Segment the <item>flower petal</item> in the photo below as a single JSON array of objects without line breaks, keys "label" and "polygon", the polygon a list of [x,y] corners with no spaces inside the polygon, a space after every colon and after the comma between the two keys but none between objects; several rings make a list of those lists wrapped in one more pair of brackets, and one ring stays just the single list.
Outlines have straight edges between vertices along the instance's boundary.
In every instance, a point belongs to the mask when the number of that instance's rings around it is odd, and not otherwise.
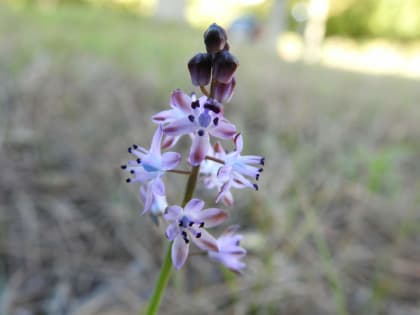
[{"label": "flower petal", "polygon": [[165,188],[163,180],[159,177],[154,180],[150,182],[150,183],[153,193],[158,195],[163,196],[165,195]]},{"label": "flower petal", "polygon": [[232,169],[232,167],[228,165],[227,165],[220,167],[217,173],[217,178],[221,181],[228,181],[231,175]]},{"label": "flower petal", "polygon": [[176,152],[165,152],[162,156],[162,164],[161,166],[162,170],[171,170],[177,167],[181,160],[181,154],[180,154]]},{"label": "flower petal", "polygon": [[222,185],[218,194],[215,202],[218,203],[224,198],[226,194],[230,193],[230,189],[232,184],[231,185],[231,181],[228,181]]},{"label": "flower petal", "polygon": [[210,129],[209,131],[212,136],[223,139],[227,139],[231,138],[235,135],[236,131],[236,126],[231,123],[225,119],[221,119],[218,123],[218,125]]},{"label": "flower petal", "polygon": [[175,238],[173,243],[172,248],[171,254],[172,262],[176,270],[179,270],[184,264],[188,256],[189,248],[189,244],[187,244],[181,236],[179,233]]},{"label": "flower petal", "polygon": [[153,137],[150,149],[150,155],[155,156],[153,155],[160,156],[160,152],[162,136],[163,136],[162,126],[160,125],[159,125],[156,130],[153,136]]},{"label": "flower petal", "polygon": [[177,224],[175,223],[173,223],[169,225],[166,230],[166,234],[167,238],[172,242],[179,233],[179,228]]},{"label": "flower petal", "polygon": [[150,208],[152,204],[153,198],[153,194],[152,183],[150,183],[146,185],[148,186],[147,187],[144,202],[144,208],[142,214],[142,215],[146,213]]},{"label": "flower petal", "polygon": [[169,206],[166,210],[166,212],[163,217],[167,221],[174,221],[181,215],[183,210],[182,209],[180,206],[174,205],[173,206]]},{"label": "flower petal", "polygon": [[218,248],[217,241],[213,236],[204,229],[200,230],[201,235],[199,238],[192,236],[192,241],[201,249],[207,251],[213,251],[218,252]]},{"label": "flower petal", "polygon": [[234,140],[235,147],[235,151],[240,153],[241,151],[242,153],[243,147],[243,138],[241,134],[242,133],[237,133],[239,134],[235,135]]},{"label": "flower petal", "polygon": [[165,150],[170,148],[174,147],[180,138],[179,136],[167,136],[167,134],[164,138],[163,143],[162,141],[161,149]]},{"label": "flower petal", "polygon": [[205,204],[203,200],[198,199],[194,198],[195,199],[192,199],[186,204],[184,208],[184,212],[187,214],[193,214],[201,211]]},{"label": "flower petal", "polygon": [[200,213],[200,219],[204,222],[204,226],[207,228],[213,227],[218,225],[225,221],[228,217],[228,215],[226,211],[216,208],[208,208],[210,209],[206,209]]},{"label": "flower petal", "polygon": [[163,130],[166,135],[173,136],[178,136],[190,133],[195,131],[197,127],[195,123],[190,121],[188,117],[183,117],[172,122],[163,128]]},{"label": "flower petal", "polygon": [[171,106],[175,108],[179,109],[186,113],[191,113],[191,103],[192,101],[190,96],[183,92],[179,89],[172,91],[170,102]]},{"label": "flower petal", "polygon": [[223,196],[221,199],[222,203],[226,206],[231,207],[233,206],[234,202],[233,194],[229,191],[227,191]]},{"label": "flower petal", "polygon": [[171,110],[165,110],[158,113],[152,116],[152,121],[155,123],[161,124],[163,123],[167,123],[174,120],[178,118],[178,116],[175,110],[173,109],[169,109]]},{"label": "flower petal", "polygon": [[200,164],[204,159],[210,147],[210,142],[208,133],[205,133],[201,136],[197,134],[196,135],[195,134],[192,142],[191,151],[189,157],[189,161],[191,165],[196,166]]}]

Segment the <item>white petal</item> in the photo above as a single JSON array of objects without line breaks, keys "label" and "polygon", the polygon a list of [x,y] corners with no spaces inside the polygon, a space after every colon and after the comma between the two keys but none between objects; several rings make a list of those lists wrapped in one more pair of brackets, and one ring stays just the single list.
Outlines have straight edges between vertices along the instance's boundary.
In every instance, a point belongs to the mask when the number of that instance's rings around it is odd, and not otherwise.
[{"label": "white petal", "polygon": [[200,218],[205,224],[204,226],[207,228],[216,226],[220,224],[226,220],[228,216],[227,212],[217,208],[208,208],[210,209],[206,209],[200,213]]},{"label": "white petal", "polygon": [[191,165],[196,166],[200,164],[204,159],[208,152],[210,147],[210,142],[208,133],[205,133],[201,136],[197,135],[197,134],[194,136],[189,157],[189,161]]},{"label": "white petal", "polygon": [[189,248],[189,244],[186,244],[186,243],[180,234],[177,235],[179,236],[176,236],[172,246],[171,256],[173,265],[174,265],[175,269],[179,270],[184,264],[188,256]]},{"label": "white petal", "polygon": [[162,156],[162,167],[161,165],[162,170],[171,170],[177,167],[181,160],[181,154],[180,154],[176,152],[165,152]]},{"label": "white petal", "polygon": [[241,134],[242,133],[237,133],[239,134],[235,135],[234,140],[235,146],[235,150],[238,152],[242,152],[243,148],[243,138]]},{"label": "white petal", "polygon": [[209,130],[212,136],[223,139],[227,139],[231,138],[235,135],[236,131],[236,126],[224,119],[221,119],[218,124],[218,125],[214,127]]},{"label": "white petal", "polygon": [[152,121],[156,123],[161,124],[169,122],[174,120],[178,118],[177,115],[176,110],[172,109],[170,110],[165,110],[158,113],[152,116]]},{"label": "white petal", "polygon": [[150,153],[152,156],[157,155],[155,156],[160,156],[161,141],[162,139],[163,134],[162,127],[159,125],[153,136],[152,143],[150,149]]},{"label": "white petal", "polygon": [[175,221],[182,213],[182,208],[176,205],[172,205],[174,206],[169,206],[166,211],[166,212],[163,217],[164,217],[165,220],[170,221]]},{"label": "white petal", "polygon": [[179,233],[179,228],[177,224],[175,223],[173,223],[169,225],[166,230],[166,234],[167,238],[172,242]]},{"label": "white petal", "polygon": [[184,212],[187,214],[193,214],[198,212],[202,210],[204,206],[204,201],[203,201],[199,199],[191,199],[186,205],[184,208]]},{"label": "white petal", "polygon": [[191,105],[192,101],[190,97],[190,96],[178,89],[172,92],[170,101],[172,107],[179,109],[186,113],[190,113],[192,110]]},{"label": "white petal", "polygon": [[193,235],[191,235],[192,241],[201,249],[207,251],[213,251],[217,252],[219,249],[218,250],[217,240],[209,233],[204,229],[200,229],[201,236],[198,238]]},{"label": "white petal", "polygon": [[178,136],[190,133],[195,131],[197,127],[195,123],[190,121],[187,117],[183,117],[172,122],[163,128],[163,130],[166,135],[173,136]]}]

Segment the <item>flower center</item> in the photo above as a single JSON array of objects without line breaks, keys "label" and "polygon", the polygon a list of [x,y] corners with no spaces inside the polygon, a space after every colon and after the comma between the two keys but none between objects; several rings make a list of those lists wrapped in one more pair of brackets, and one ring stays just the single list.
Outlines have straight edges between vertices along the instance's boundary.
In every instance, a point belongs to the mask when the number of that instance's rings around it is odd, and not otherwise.
[{"label": "flower center", "polygon": [[211,117],[207,111],[201,113],[198,118],[199,125],[204,128],[207,128],[210,124],[212,120]]},{"label": "flower center", "polygon": [[142,165],[145,171],[150,172],[155,172],[159,171],[159,169],[152,165],[148,164],[144,164]]},{"label": "flower center", "polygon": [[185,215],[180,218],[178,222],[181,229],[181,234],[185,243],[189,244],[189,240],[187,231],[192,235],[197,238],[200,238],[202,234],[199,230],[204,227],[204,222],[200,222],[198,223],[191,220],[186,216]]}]

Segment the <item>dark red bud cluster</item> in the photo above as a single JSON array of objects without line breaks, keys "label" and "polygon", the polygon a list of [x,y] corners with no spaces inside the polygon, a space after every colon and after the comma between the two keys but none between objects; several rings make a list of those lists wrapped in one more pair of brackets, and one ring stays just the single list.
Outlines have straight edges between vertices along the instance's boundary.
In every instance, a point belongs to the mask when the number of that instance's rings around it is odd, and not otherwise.
[{"label": "dark red bud cluster", "polygon": [[215,23],[212,23],[205,32],[204,35],[204,44],[205,42],[207,52],[211,54],[216,53],[225,49],[227,42],[227,35],[224,29]]},{"label": "dark red bud cluster", "polygon": [[213,23],[209,27],[204,33],[204,41],[207,53],[199,53],[192,57],[188,63],[188,67],[191,77],[192,85],[203,87],[207,85],[211,82],[211,97],[221,103],[227,102],[231,99],[236,83],[234,78],[234,74],[239,64],[237,58],[230,53],[225,30],[217,24]]}]

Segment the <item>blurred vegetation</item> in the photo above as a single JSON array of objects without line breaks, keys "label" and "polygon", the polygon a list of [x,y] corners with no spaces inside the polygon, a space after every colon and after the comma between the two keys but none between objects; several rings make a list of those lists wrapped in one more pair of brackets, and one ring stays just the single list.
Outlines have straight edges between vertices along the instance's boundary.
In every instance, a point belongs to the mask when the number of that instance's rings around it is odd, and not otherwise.
[{"label": "blurred vegetation", "polygon": [[332,9],[334,9],[334,2],[340,2],[338,13],[333,11],[327,22],[327,36],[332,35],[348,36],[358,38],[365,38],[378,37],[407,40],[420,39],[420,0],[332,0]]},{"label": "blurred vegetation", "polygon": [[[420,0],[330,0],[330,11],[326,29],[326,36],[332,36],[336,35],[357,38],[372,38],[377,37],[404,40],[411,40],[420,39]],[[40,5],[46,6],[69,5],[88,5],[127,10],[133,13],[151,15],[155,9],[158,0],[5,0],[10,4],[17,6]],[[232,16],[242,16],[247,15],[252,16],[261,21],[266,20],[275,0],[267,0],[257,5],[240,5],[235,2],[227,2],[226,6],[228,13],[224,11],[217,14],[218,18],[224,20],[232,20]],[[292,7],[299,3],[307,4],[310,0],[288,0],[286,4],[289,26],[293,30],[299,29],[297,23],[290,14]],[[185,0],[187,14],[193,17],[195,13],[190,12],[199,9],[200,0]],[[213,16],[204,17],[200,12],[201,23],[192,17],[194,25],[205,25],[214,20]]]},{"label": "blurred vegetation", "polygon": [[[138,217],[141,207],[135,187],[126,185],[118,166],[128,158],[126,148],[134,142],[146,146],[154,127],[150,120],[152,113],[167,108],[170,91],[176,88],[192,91],[185,62],[196,52],[203,50],[202,32],[174,22],[161,22],[120,11],[64,6],[51,10],[34,8],[0,10],[0,277],[1,313],[11,315],[113,315],[134,314],[147,302],[160,264],[165,243],[162,226],[155,227],[147,217]],[[258,193],[235,191],[236,205],[231,211],[233,221],[241,222],[248,269],[242,277],[229,277],[204,257],[194,254],[170,286],[163,304],[162,314],[199,315],[203,314],[390,315],[418,315],[420,304],[420,133],[419,82],[395,77],[371,76],[294,63],[286,65],[271,51],[257,44],[235,44],[231,48],[240,61],[235,95],[225,112],[244,134],[246,154],[264,153],[267,162]],[[174,189],[183,179],[169,176],[168,194],[177,201]]]}]

